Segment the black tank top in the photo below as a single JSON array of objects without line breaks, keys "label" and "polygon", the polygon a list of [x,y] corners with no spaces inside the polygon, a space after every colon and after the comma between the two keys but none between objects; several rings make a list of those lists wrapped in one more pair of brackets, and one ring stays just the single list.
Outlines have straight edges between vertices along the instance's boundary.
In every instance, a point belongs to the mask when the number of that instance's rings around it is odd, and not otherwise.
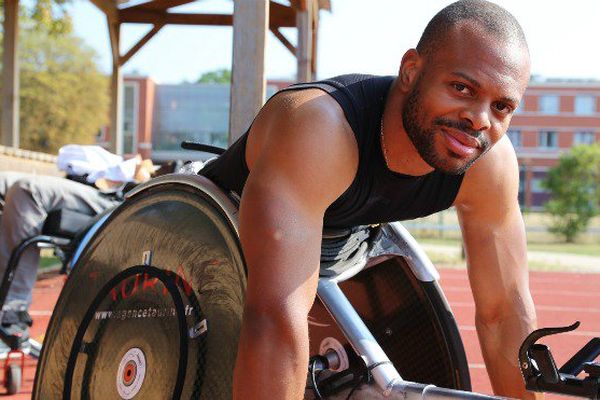
[{"label": "black tank top", "polygon": [[[318,88],[324,90],[339,103],[355,135],[358,144],[359,156],[358,168],[354,180],[344,193],[329,206],[324,215],[324,228],[333,229],[419,218],[449,208],[454,202],[464,175],[449,175],[436,170],[423,176],[410,176],[394,172],[388,169],[383,155],[380,139],[380,127],[387,95],[394,78],[352,74],[337,77],[317,82],[293,85],[281,91],[300,90],[310,88]],[[223,188],[241,194],[249,172],[245,159],[245,153],[248,131],[223,154],[203,168],[199,173],[205,176]]]}]

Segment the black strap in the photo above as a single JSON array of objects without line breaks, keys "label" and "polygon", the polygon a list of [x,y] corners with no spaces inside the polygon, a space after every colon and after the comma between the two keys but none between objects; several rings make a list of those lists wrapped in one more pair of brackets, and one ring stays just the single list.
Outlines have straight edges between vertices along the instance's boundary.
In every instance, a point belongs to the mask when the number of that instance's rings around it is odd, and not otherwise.
[{"label": "black strap", "polygon": [[359,259],[369,249],[366,243],[372,235],[375,230],[370,226],[360,226],[344,231],[331,232],[331,231],[324,232],[321,247],[321,260],[320,276],[332,276],[340,274],[348,267],[352,266],[354,261]]}]

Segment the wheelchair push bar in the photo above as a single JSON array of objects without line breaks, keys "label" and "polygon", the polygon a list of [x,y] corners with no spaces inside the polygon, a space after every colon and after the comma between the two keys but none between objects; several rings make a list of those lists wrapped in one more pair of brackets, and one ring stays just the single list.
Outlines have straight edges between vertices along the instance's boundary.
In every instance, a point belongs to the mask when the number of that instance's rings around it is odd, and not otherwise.
[{"label": "wheelchair push bar", "polygon": [[[528,390],[540,392],[549,392],[593,399],[600,399],[600,363],[594,362],[600,353],[600,337],[593,338],[561,367],[558,369],[548,346],[536,342],[543,337],[551,335],[573,331],[580,325],[579,320],[570,326],[538,329],[530,334],[522,344],[519,353],[519,364]],[[587,375],[581,378],[576,376],[583,372]]]}]

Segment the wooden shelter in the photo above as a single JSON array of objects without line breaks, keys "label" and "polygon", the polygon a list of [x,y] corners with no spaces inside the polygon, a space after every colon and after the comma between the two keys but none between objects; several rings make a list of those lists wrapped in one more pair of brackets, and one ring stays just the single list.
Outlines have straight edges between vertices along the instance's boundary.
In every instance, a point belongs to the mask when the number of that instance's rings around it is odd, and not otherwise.
[{"label": "wooden shelter", "polygon": [[[91,0],[93,4],[105,14],[108,27],[112,54],[111,105],[111,145],[113,152],[122,153],[122,106],[122,66],[167,24],[217,26],[233,26],[233,55],[230,118],[230,143],[242,134],[264,102],[266,85],[264,69],[267,31],[271,31],[274,35],[297,59],[299,81],[310,81],[316,72],[317,37],[320,9],[330,10],[330,0],[234,0],[234,14],[181,13],[171,9],[193,2],[193,0],[154,0],[133,4],[111,0]],[[2,146],[19,147],[18,108],[18,61],[16,54],[18,43],[18,22],[17,18],[18,0],[5,0],[3,76]],[[152,24],[150,31],[125,53],[120,52],[121,25],[128,24]],[[297,28],[298,38],[296,47],[282,33],[281,28]]]}]

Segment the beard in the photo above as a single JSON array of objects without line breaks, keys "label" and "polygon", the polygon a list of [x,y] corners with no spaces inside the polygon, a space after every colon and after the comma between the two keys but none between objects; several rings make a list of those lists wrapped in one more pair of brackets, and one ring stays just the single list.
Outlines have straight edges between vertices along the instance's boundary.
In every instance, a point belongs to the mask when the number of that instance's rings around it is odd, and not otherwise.
[{"label": "beard", "polygon": [[[433,168],[447,174],[458,175],[465,173],[470,166],[490,148],[490,142],[487,136],[478,131],[472,129],[467,121],[455,121],[441,117],[433,119],[433,127],[426,128],[421,120],[424,108],[422,105],[420,89],[421,83],[420,77],[406,99],[402,112],[402,119],[405,130],[409,138],[423,160]],[[477,154],[470,159],[462,161],[462,157],[448,151],[447,156],[436,150],[435,143],[436,137],[440,136],[440,132],[437,128],[447,127],[460,130],[469,135],[478,139],[480,144]]]}]

